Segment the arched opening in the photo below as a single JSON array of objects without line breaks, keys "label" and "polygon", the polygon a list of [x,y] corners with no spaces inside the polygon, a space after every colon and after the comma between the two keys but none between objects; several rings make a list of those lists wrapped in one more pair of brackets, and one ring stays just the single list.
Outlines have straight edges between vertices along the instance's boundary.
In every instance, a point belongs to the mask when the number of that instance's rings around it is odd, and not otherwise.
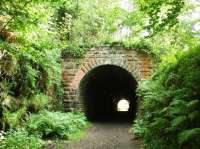
[{"label": "arched opening", "polygon": [[[118,66],[112,65],[103,65],[95,68],[88,72],[81,81],[80,84],[80,95],[83,101],[86,115],[89,120],[130,120],[132,121],[135,115],[136,111],[136,101],[137,99],[136,94],[137,82],[130,72]],[[118,111],[118,105],[122,102],[123,105],[128,104],[128,109],[123,111]]]},{"label": "arched opening", "polygon": [[130,105],[129,101],[125,99],[120,99],[122,100],[118,101],[117,106],[117,111],[120,112],[127,112],[129,109]]}]

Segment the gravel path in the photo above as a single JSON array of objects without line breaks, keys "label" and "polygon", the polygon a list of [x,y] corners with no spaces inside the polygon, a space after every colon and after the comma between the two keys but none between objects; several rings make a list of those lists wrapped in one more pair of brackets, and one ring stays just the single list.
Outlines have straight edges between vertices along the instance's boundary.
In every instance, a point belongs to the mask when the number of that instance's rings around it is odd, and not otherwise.
[{"label": "gravel path", "polygon": [[63,145],[63,149],[138,149],[140,148],[138,143],[134,140],[132,135],[129,132],[131,125],[126,123],[94,123],[92,128],[91,128],[86,132],[86,136],[81,140],[67,145]]}]

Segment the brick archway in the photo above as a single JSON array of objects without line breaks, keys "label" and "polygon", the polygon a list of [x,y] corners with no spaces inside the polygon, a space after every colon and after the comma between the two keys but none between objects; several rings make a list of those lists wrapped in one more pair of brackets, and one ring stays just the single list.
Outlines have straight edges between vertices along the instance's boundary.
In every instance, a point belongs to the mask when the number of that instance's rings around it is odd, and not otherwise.
[{"label": "brick archway", "polygon": [[118,66],[126,70],[138,81],[139,81],[148,77],[152,74],[153,68],[153,62],[151,57],[146,54],[139,53],[134,50],[127,50],[125,49],[121,46],[112,46],[114,47],[106,46],[98,46],[100,47],[95,47],[90,49],[85,55],[84,57],[80,59],[76,59],[70,56],[64,56],[63,61],[63,72],[64,94],[64,102],[65,110],[68,111],[78,110],[82,110],[83,107],[79,96],[79,85],[83,77],[91,70],[97,67],[104,65],[113,65]]}]

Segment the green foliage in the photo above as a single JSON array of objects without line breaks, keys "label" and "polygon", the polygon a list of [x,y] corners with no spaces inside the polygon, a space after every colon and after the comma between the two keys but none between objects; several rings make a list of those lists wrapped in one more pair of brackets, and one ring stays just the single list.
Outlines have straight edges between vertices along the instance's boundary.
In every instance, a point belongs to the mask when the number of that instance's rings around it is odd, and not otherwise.
[{"label": "green foliage", "polygon": [[35,96],[31,97],[32,98],[28,100],[28,105],[27,103],[28,109],[28,111],[34,113],[39,112],[41,110],[46,109],[50,109],[52,108],[51,101],[52,99],[49,97],[45,95],[40,93],[41,94],[36,94]]},{"label": "green foliage", "polygon": [[[11,132],[8,138],[15,140],[13,134],[25,141],[19,144],[30,142],[31,133],[40,134],[45,138],[50,137],[68,138],[73,134],[86,127],[87,123],[84,116],[80,114],[53,112],[44,111],[43,109],[54,110],[61,110],[62,105],[63,91],[61,81],[61,54],[66,55],[71,55],[79,59],[84,55],[87,49],[93,46],[103,44],[107,44],[111,46],[120,45],[129,50],[134,49],[140,52],[155,55],[158,59],[163,61],[158,68],[151,80],[145,81],[139,86],[140,106],[140,110],[133,129],[136,134],[144,139],[145,144],[151,149],[172,149],[184,147],[199,146],[199,140],[195,138],[199,133],[199,123],[200,117],[199,113],[200,81],[199,77],[200,75],[199,67],[200,57],[199,47],[194,46],[199,42],[198,38],[193,36],[192,29],[192,23],[179,22],[178,17],[183,9],[188,3],[181,0],[138,0],[139,11],[137,7],[133,12],[129,12],[119,7],[119,0],[51,0],[46,1],[38,0],[17,0],[13,1],[9,0],[0,0],[0,88],[0,127],[4,129],[22,127],[29,116],[26,126],[30,134],[20,130]],[[123,26],[130,28],[130,35],[121,39],[115,39],[115,35]],[[191,46],[196,48],[191,51]],[[190,141],[193,138],[194,142]]]},{"label": "green foliage", "polygon": [[[180,146],[183,146],[187,144],[187,142],[190,146],[190,148],[195,149],[199,148],[200,143],[199,142],[200,128],[196,128],[189,130],[185,130],[178,135],[178,138]],[[191,143],[189,142],[193,142],[192,145],[191,147]]]},{"label": "green foliage", "polygon": [[138,51],[140,53],[145,53],[150,55],[154,55],[155,54],[151,52],[152,50],[151,42],[150,44],[148,41],[142,40],[137,41],[125,40],[126,41],[122,42],[122,45],[127,49]]},{"label": "green foliage", "polygon": [[42,111],[38,114],[34,115],[33,114],[27,122],[26,127],[27,125],[27,130],[31,133],[39,134],[44,138],[50,138],[54,137],[68,139],[75,133],[76,133],[82,130],[88,126],[88,122],[86,120],[85,116],[81,113],[66,113],[54,112]]},{"label": "green foliage", "polygon": [[6,111],[4,111],[3,116],[4,116],[3,119],[4,128],[2,129],[6,129],[6,126],[4,125],[8,125],[7,127],[12,129],[17,128],[22,126],[22,123],[26,120],[26,116],[27,118],[28,116],[27,112],[26,107],[24,107],[14,112]]},{"label": "green foliage", "polygon": [[112,34],[117,28],[121,23],[117,19],[121,19],[122,15],[121,14],[122,10],[120,9],[118,4],[119,0],[111,1],[113,0],[100,0],[102,1],[94,0],[88,0],[86,1],[81,1],[79,2],[78,17],[73,20],[72,21],[73,24],[71,28],[71,35],[68,41],[72,41],[78,45],[88,44],[87,45],[98,43],[103,40],[112,36]]},{"label": "green foliage", "polygon": [[[150,80],[142,82],[139,87],[138,93],[141,99],[142,99],[139,104],[141,109],[135,122],[135,126],[133,128],[139,136],[143,138],[147,148],[152,149],[158,149],[162,148],[167,149],[190,148],[194,148],[195,149],[200,147],[198,136],[199,134],[199,127],[200,117],[199,110],[200,96],[199,92],[200,82],[200,73],[199,66],[200,58],[199,45],[196,48],[188,50],[187,52],[180,52],[175,56],[167,56],[163,62],[161,63],[153,77]],[[191,141],[192,138],[195,141]]]},{"label": "green foliage", "polygon": [[132,132],[138,137],[142,137],[144,135],[145,131],[145,127],[142,125],[144,125],[144,121],[141,119],[137,119],[136,121],[135,119],[134,125],[135,126],[131,128]]},{"label": "green foliage", "polygon": [[36,113],[40,111],[41,110],[47,109],[51,110],[53,107],[52,98],[41,93],[35,95],[29,99],[25,98],[15,98],[6,94],[5,93],[2,97],[1,105],[2,111],[1,109],[2,114],[1,127],[3,130],[7,130],[9,128],[16,129],[14,128],[22,127],[23,125],[23,124],[29,116],[30,113]]},{"label": "green foliage", "polygon": [[82,47],[79,46],[75,44],[71,44],[69,45],[62,51],[62,55],[64,56],[67,55],[71,55],[76,58],[79,58],[83,57],[84,53],[85,55],[85,50],[84,46]]},{"label": "green foliage", "polygon": [[154,34],[159,31],[166,30],[164,29],[169,29],[179,22],[178,19],[179,14],[180,16],[181,11],[184,6],[184,0],[153,0],[149,1],[143,0],[138,0],[138,3],[141,11],[145,12],[149,18],[149,23],[147,27],[149,30],[153,31],[153,35]]},{"label": "green foliage", "polygon": [[[63,93],[61,81],[61,62],[60,58],[62,46],[62,42],[58,37],[59,34],[54,27],[52,16],[57,12],[57,8],[62,5],[64,1],[60,0],[52,1],[51,0],[47,1],[18,1],[20,0],[12,1],[4,0],[0,2],[1,7],[0,14],[0,87],[0,99],[1,103],[0,108],[0,128],[6,129],[18,127],[22,123],[29,112],[37,112],[42,109],[49,108],[54,103],[45,94],[51,95],[56,100],[61,101]],[[53,109],[58,108],[55,103]]]},{"label": "green foliage", "polygon": [[[12,125],[11,129],[7,131],[5,137],[4,135],[3,140],[0,140],[1,144],[0,143],[0,148],[4,149],[8,149],[12,148],[17,149],[40,149],[44,147],[44,146],[48,144],[43,140],[41,139],[68,139],[72,140],[80,138],[83,134],[83,130],[89,127],[89,123],[86,121],[86,117],[81,113],[76,112],[72,113],[50,112],[45,110],[41,111],[37,114],[26,115],[26,117],[23,117],[25,121],[18,122],[21,118],[19,117],[20,113],[23,110],[18,110],[15,115],[14,113],[6,113],[5,116],[9,117],[12,122],[9,122],[9,124],[15,124],[16,123],[17,127],[14,127],[14,125]],[[25,109],[24,112],[26,112]]]},{"label": "green foliage", "polygon": [[[179,0],[180,1],[172,0],[154,0],[150,1],[142,0],[137,0],[135,10],[125,15],[123,20],[123,24],[131,29],[131,33],[127,40],[134,42],[143,41],[149,44],[151,48],[145,50],[149,53],[153,53],[156,56],[157,60],[170,53],[174,54],[178,51],[188,50],[189,47],[193,47],[199,40],[198,36],[194,36],[194,34],[200,34],[197,32],[192,32],[195,23],[199,21],[198,19],[191,21],[184,19],[180,18],[189,18],[191,12],[195,11],[195,7],[191,5],[191,1],[187,1]],[[198,7],[198,5],[195,6]]]},{"label": "green foliage", "polygon": [[[6,59],[6,61],[2,61],[1,64],[2,68],[6,68],[1,71],[1,76],[5,78],[10,82],[12,82],[12,85],[9,90],[16,96],[30,96],[39,91],[43,92],[48,89],[48,87],[54,84],[60,85],[61,68],[59,59],[61,51],[61,41],[57,38],[58,34],[50,24],[52,19],[51,16],[55,13],[56,9],[62,1],[53,1],[55,2],[47,1],[46,2],[40,1],[13,1],[15,2],[7,1],[1,1],[3,7],[0,12],[1,16],[0,21],[0,31],[1,29],[0,38],[0,50],[4,53],[3,60]],[[10,65],[14,63],[16,65]],[[10,70],[8,74],[7,70]]]},{"label": "green foliage", "polygon": [[1,149],[41,149],[44,144],[44,141],[41,140],[39,136],[33,135],[29,135],[28,132],[22,129],[17,129],[19,130],[14,131],[16,130],[11,130],[6,133],[5,138],[1,143],[0,146]]}]

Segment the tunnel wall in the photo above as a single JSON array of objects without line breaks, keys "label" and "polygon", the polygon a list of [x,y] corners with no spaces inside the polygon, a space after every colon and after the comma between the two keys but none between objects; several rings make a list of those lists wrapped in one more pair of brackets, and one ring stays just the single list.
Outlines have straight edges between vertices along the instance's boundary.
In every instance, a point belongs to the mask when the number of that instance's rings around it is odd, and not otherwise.
[{"label": "tunnel wall", "polygon": [[83,111],[84,109],[83,103],[81,100],[79,89],[79,85],[81,80],[85,75],[87,73],[94,68],[95,68],[102,65],[115,65],[120,67],[130,72],[137,81],[148,78],[152,73],[153,71],[153,61],[152,57],[148,56],[147,54],[136,52],[136,50],[127,50],[120,46],[112,46],[114,47],[106,46],[100,46],[92,48],[91,49],[87,51],[83,58],[77,59],[78,58],[73,58],[73,56],[67,55],[63,56],[63,61],[62,63],[63,71],[62,75],[64,87],[64,102],[63,100],[65,110],[68,111],[77,111],[75,110]]}]

